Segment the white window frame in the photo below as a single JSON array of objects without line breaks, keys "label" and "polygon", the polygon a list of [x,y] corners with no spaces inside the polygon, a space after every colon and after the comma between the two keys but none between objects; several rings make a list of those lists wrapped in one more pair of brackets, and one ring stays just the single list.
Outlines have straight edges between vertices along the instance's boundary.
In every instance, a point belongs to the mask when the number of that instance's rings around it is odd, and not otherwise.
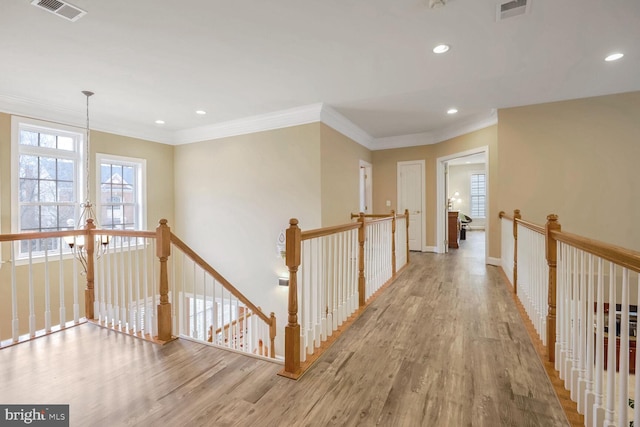
[{"label": "white window frame", "polygon": [[[21,233],[20,214],[20,196],[19,159],[21,154],[31,154],[39,156],[45,156],[49,154],[58,158],[66,158],[75,160],[74,177],[74,189],[75,193],[74,210],[74,228],[79,214],[81,193],[83,194],[83,177],[82,165],[84,161],[84,132],[81,128],[12,115],[11,134],[11,228],[13,233]],[[34,147],[20,144],[20,132],[24,129],[70,137],[74,139],[75,151],[70,151],[44,147]],[[20,242],[15,242],[16,263],[21,264],[25,263],[29,255],[20,251]],[[42,252],[32,252],[31,256],[33,260],[43,261],[45,255],[43,250]],[[47,251],[49,257],[60,254],[58,250]],[[61,245],[63,253],[70,253],[66,245]]]},{"label": "white window frame", "polygon": [[99,218],[102,211],[101,176],[102,163],[114,164],[134,167],[136,170],[136,181],[135,201],[136,209],[135,230],[146,230],[147,207],[146,184],[146,159],[135,158],[101,153],[96,153],[96,207]]},{"label": "white window frame", "polygon": [[[472,218],[486,218],[487,206],[487,175],[485,171],[479,170],[477,171],[471,171],[469,174],[469,213]],[[472,181],[474,175],[484,175],[484,190],[485,190],[483,195],[476,195],[472,194]],[[484,215],[480,216],[473,216],[473,196],[484,196]]]}]

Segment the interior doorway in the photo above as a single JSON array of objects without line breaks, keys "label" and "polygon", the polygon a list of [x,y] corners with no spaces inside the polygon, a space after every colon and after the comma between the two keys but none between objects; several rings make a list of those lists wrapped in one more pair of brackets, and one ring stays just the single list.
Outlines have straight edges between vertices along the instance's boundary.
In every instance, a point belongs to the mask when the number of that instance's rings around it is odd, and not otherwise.
[{"label": "interior doorway", "polygon": [[474,208],[477,212],[480,200],[484,210],[484,218],[480,219],[479,215],[475,225],[468,224],[464,234],[476,228],[479,232],[481,223],[484,229],[482,234],[484,245],[484,257],[486,262],[488,255],[488,244],[489,226],[491,215],[489,207],[489,194],[488,173],[489,167],[488,146],[473,149],[438,158],[436,163],[437,169],[437,239],[436,252],[445,253],[448,248],[447,220],[449,210],[461,212],[471,217],[471,178],[463,189],[461,184],[455,183],[456,188],[450,184],[451,165],[474,165],[467,168],[470,176],[474,174],[476,184],[481,177],[485,192],[483,198],[474,197]]},{"label": "interior doorway", "polygon": [[409,249],[413,251],[418,251],[422,252],[426,241],[425,230],[425,196],[424,192],[425,180],[425,160],[417,160],[415,161],[405,161],[397,163],[397,212],[401,213],[408,209],[409,213]]}]

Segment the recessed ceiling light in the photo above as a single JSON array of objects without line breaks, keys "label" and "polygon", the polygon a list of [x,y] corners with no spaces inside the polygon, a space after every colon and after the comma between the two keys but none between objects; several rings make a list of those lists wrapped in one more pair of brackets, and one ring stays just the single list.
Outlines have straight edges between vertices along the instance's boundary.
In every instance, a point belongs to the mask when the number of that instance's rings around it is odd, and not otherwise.
[{"label": "recessed ceiling light", "polygon": [[205,115],[206,113],[206,111],[202,110],[198,110],[197,109],[196,114],[201,115]]},{"label": "recessed ceiling light", "polygon": [[155,123],[157,124],[161,124],[159,125],[165,124],[165,121],[163,120],[156,120]]},{"label": "recessed ceiling light", "polygon": [[614,53],[609,55],[605,58],[605,61],[609,62],[611,61],[615,61],[623,57],[625,55],[621,53]]},{"label": "recessed ceiling light", "polygon": [[453,115],[451,114],[455,114],[459,111],[455,108],[451,108],[447,110],[447,114]]},{"label": "recessed ceiling light", "polygon": [[437,54],[439,54],[447,52],[450,48],[450,46],[445,44],[440,44],[433,48],[433,52]]}]

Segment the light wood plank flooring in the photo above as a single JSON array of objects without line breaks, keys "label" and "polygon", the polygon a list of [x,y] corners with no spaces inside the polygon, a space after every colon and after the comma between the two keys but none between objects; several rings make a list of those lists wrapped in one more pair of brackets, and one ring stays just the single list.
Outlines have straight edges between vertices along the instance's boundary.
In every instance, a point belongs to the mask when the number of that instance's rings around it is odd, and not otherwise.
[{"label": "light wood plank flooring", "polygon": [[527,334],[513,300],[497,268],[483,265],[483,232],[469,232],[460,249],[445,255],[412,253],[411,265],[354,323],[297,383],[276,375],[282,366],[182,340],[159,346],[88,324],[0,351],[0,403],[69,403],[71,426],[375,426],[567,426],[566,419]]}]

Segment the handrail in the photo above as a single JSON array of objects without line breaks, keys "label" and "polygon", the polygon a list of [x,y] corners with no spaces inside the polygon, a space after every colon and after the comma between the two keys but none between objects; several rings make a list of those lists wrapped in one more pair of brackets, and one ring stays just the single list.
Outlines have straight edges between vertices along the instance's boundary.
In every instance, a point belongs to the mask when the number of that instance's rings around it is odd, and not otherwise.
[{"label": "handrail", "polygon": [[605,243],[597,240],[587,238],[563,231],[550,231],[551,237],[557,240],[568,244],[589,253],[612,262],[633,271],[640,273],[640,252]]},{"label": "handrail", "polygon": [[271,324],[271,318],[265,314],[227,280],[194,251],[180,239],[175,234],[171,233],[171,242],[179,248],[197,264],[212,276],[239,300],[254,312],[267,324]]},{"label": "handrail", "polygon": [[390,221],[394,219],[394,217],[390,216],[386,216],[388,217],[383,217],[372,219],[367,220],[366,223],[367,225],[380,222],[385,222]]},{"label": "handrail", "polygon": [[78,236],[86,234],[88,230],[80,229],[76,229],[72,230],[61,231],[41,232],[29,232],[23,233],[1,234],[0,237],[0,242],[4,242],[20,240],[38,239],[53,238],[57,238],[69,236]]},{"label": "handrail", "polygon": [[350,223],[334,226],[328,227],[305,231],[301,231],[301,240],[307,240],[311,239],[325,236],[333,234],[358,228],[360,227],[360,222]]},{"label": "handrail", "polygon": [[523,220],[519,218],[516,218],[516,222],[524,227],[525,227],[531,230],[540,234],[545,234],[545,227],[528,221]]},{"label": "handrail", "polygon": [[505,219],[513,221],[514,219],[514,217],[507,214],[503,211],[500,211],[499,213],[499,217],[500,219],[505,218]]},{"label": "handrail", "polygon": [[[367,218],[384,218],[392,216],[392,214],[390,213],[388,214],[364,214],[364,217]],[[360,213],[351,213],[351,219],[359,218],[360,217]]]}]

